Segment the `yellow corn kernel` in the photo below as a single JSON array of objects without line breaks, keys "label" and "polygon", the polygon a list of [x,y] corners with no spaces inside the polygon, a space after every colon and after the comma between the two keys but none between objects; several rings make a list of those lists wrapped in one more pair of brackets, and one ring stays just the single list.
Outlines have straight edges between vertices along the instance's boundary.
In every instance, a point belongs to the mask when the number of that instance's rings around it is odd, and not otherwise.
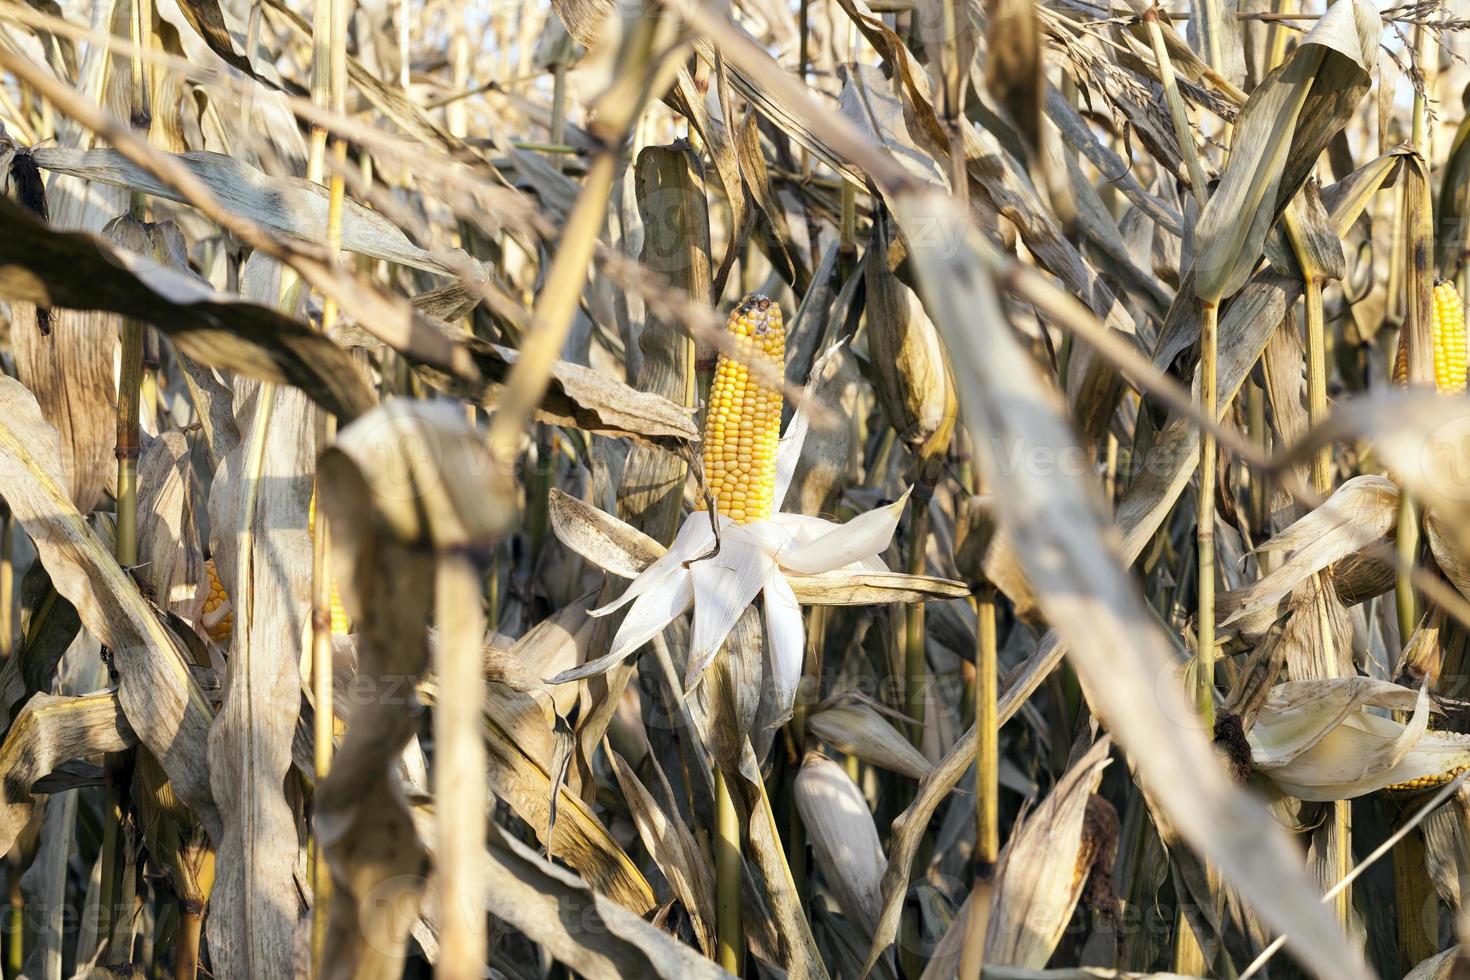
[{"label": "yellow corn kernel", "polygon": [[740,357],[719,356],[709,396],[703,443],[704,476],[718,512],[741,524],[770,517],[775,487],[775,451],[780,435],[782,400],[781,390],[759,382],[745,362],[761,359],[780,372],[784,369],[785,347],[784,328],[780,306],[761,294],[750,294],[731,312],[726,329],[736,343]]},{"label": "yellow corn kernel", "polygon": [[209,637],[219,644],[227,645],[232,634],[234,619],[228,596],[218,575],[215,561],[211,558],[205,562],[205,570],[207,578],[207,590],[202,609],[202,622]]},{"label": "yellow corn kernel", "polygon": [[[1466,388],[1467,342],[1465,309],[1458,291],[1451,281],[1442,280],[1436,283],[1433,293],[1432,348],[1436,390],[1442,393],[1463,393]],[[1401,331],[1396,354],[1393,379],[1396,384],[1406,384],[1408,373],[1407,332]]]}]

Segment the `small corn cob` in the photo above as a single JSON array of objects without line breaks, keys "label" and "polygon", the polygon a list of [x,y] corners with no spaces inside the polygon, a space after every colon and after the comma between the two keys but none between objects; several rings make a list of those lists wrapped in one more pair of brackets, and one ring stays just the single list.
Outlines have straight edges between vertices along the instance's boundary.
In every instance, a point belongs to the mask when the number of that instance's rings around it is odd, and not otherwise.
[{"label": "small corn cob", "polygon": [[1470,768],[1470,763],[1448,767],[1442,771],[1401,783],[1388,785],[1385,789],[1391,792],[1408,792],[1440,787],[1450,782],[1463,772]]},{"label": "small corn cob", "polygon": [[233,628],[234,618],[228,595],[218,575],[216,564],[213,559],[208,559],[205,564],[207,579],[207,591],[202,610],[202,622],[209,637],[217,643],[224,645],[228,644]]},{"label": "small corn cob", "polygon": [[[205,562],[207,581],[207,591],[203,604],[201,621],[210,638],[221,645],[228,645],[232,635],[234,618],[229,598],[219,576],[215,561],[210,559]],[[335,579],[333,579],[331,594],[331,629],[333,633],[345,635],[350,632],[350,623],[342,603]],[[309,514],[308,534],[314,532],[315,502],[313,497]]]},{"label": "small corn cob", "polygon": [[718,512],[741,524],[770,517],[775,483],[775,454],[779,436],[782,400],[781,391],[758,381],[746,363],[762,357],[779,372],[784,367],[785,337],[780,306],[761,294],[750,294],[731,312],[726,328],[739,347],[738,359],[720,354],[710,391],[703,446],[704,476]]},{"label": "small corn cob", "polygon": [[[1448,280],[1439,280],[1433,289],[1433,355],[1436,389],[1442,393],[1463,393],[1466,388],[1467,366],[1467,341],[1465,312],[1463,302],[1454,284]],[[1395,362],[1393,378],[1396,384],[1406,384],[1408,373],[1407,333],[1401,332]]]}]

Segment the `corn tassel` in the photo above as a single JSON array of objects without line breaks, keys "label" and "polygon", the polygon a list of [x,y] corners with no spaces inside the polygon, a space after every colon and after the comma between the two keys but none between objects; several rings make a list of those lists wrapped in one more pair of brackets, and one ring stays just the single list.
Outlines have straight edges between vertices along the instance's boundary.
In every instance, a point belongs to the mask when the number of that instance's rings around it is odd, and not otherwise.
[{"label": "corn tassel", "polygon": [[[1452,281],[1440,280],[1435,286],[1433,293],[1433,356],[1436,390],[1442,393],[1463,393],[1466,389],[1467,367],[1467,341],[1465,309],[1459,293]],[[1393,378],[1395,384],[1401,385],[1407,383],[1408,363],[1407,334],[1401,332],[1395,362]]]},{"label": "corn tassel", "polygon": [[718,512],[741,524],[767,519],[772,511],[775,481],[775,457],[781,421],[782,397],[780,390],[758,381],[748,365],[759,357],[779,372],[784,365],[785,339],[780,306],[761,294],[750,294],[730,313],[727,330],[736,343],[738,354],[735,358],[720,354],[710,391],[703,446],[704,477]]}]

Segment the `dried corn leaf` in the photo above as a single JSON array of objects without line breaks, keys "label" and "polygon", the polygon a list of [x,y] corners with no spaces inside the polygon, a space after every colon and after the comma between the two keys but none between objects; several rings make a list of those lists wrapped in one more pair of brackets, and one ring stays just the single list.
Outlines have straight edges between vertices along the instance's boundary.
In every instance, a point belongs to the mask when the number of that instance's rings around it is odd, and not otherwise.
[{"label": "dried corn leaf", "polygon": [[678,813],[666,814],[619,753],[609,752],[614,773],[644,845],[690,916],[701,950],[709,957],[715,952],[715,891],[712,871],[692,834]]},{"label": "dried corn leaf", "polygon": [[275,87],[275,83],[255,72],[248,58],[236,49],[228,27],[216,0],[176,0],[179,9],[189,23],[214,53],[230,65],[261,82]]},{"label": "dried corn leaf", "polygon": [[10,727],[0,748],[0,764],[5,776],[0,782],[0,843],[8,850],[30,818],[32,808],[31,785],[67,762],[108,752],[118,752],[135,745],[137,740],[124,717],[117,696],[109,691],[80,697],[61,697],[41,693],[31,698]]},{"label": "dried corn leaf", "polygon": [[1455,968],[1460,959],[1462,946],[1456,945],[1419,963],[1405,976],[1403,980],[1452,980],[1456,972]]},{"label": "dried corn leaf", "polygon": [[8,725],[10,720],[32,694],[49,689],[58,663],[79,634],[81,623],[74,606],[56,591],[42,562],[35,562],[27,572],[21,586],[22,620],[22,643],[15,655],[6,660],[0,671],[0,724]]},{"label": "dried corn leaf", "polygon": [[[492,915],[510,925],[574,972],[591,980],[622,980],[633,977],[667,980],[728,980],[733,975],[621,905],[599,893],[576,876],[542,857],[496,825],[491,823],[485,860],[486,906]],[[427,829],[431,818],[423,813],[419,823]]]},{"label": "dried corn leaf", "polygon": [[1046,965],[1066,929],[1087,878],[1083,858],[1083,831],[1089,797],[1097,788],[1109,759],[1110,742],[1104,737],[1068,769],[1041,805],[1030,815],[1003,850],[986,933],[985,962],[1039,968]]},{"label": "dried corn leaf", "polygon": [[1230,158],[1218,186],[1202,213],[1196,230],[1195,293],[1202,301],[1217,302],[1238,292],[1259,260],[1268,230],[1315,164],[1317,156],[1351,116],[1367,89],[1382,26],[1375,8],[1363,0],[1332,6],[1282,64],[1254,89],[1237,121]]},{"label": "dried corn leaf", "polygon": [[[299,178],[269,176],[246,163],[220,153],[193,151],[174,155],[176,159],[204,184],[221,205],[268,228],[309,241],[325,239],[329,195],[326,186]],[[189,202],[177,191],[111,148],[84,150],[67,147],[38,147],[32,152],[39,168],[183,203]],[[400,229],[381,215],[347,198],[342,215],[341,246],[344,250],[447,276],[457,274],[431,253],[414,245]]]},{"label": "dried corn leaf", "polygon": [[316,454],[317,411],[298,389],[248,384],[253,390],[238,401],[247,406],[238,417],[243,439],[216,472],[209,504],[216,565],[235,613],[224,699],[209,736],[210,781],[224,821],[224,835],[218,842],[218,877],[211,900],[208,933],[212,960],[225,975],[280,976],[291,972],[299,906],[293,861],[298,848],[295,811],[285,792],[300,701],[300,650],[309,623],[312,547],[306,524],[313,488],[310,473]]},{"label": "dried corn leaf", "polygon": [[1436,564],[1450,582],[1465,598],[1470,598],[1470,562],[1464,557],[1467,553],[1462,546],[1451,542],[1456,541],[1453,529],[1447,527],[1436,511],[1431,510],[1424,518],[1425,536]]},{"label": "dried corn leaf", "polygon": [[[587,612],[596,605],[598,592],[594,591],[583,595],[534,626],[509,651],[531,676],[539,680],[554,676],[581,664],[589,651],[596,622]],[[550,698],[557,714],[567,717],[578,702],[579,690],[571,686],[557,686],[543,689]]]},{"label": "dried corn leaf", "polygon": [[126,717],[141,741],[162,764],[178,795],[217,841],[221,822],[210,791],[205,747],[213,710],[192,676],[181,645],[116,562],[111,551],[76,512],[61,487],[60,451],[55,430],[44,422],[34,398],[18,381],[0,376],[0,491],[31,538],[59,593],[73,603],[85,628],[111,650],[119,679],[118,697]]},{"label": "dried corn leaf", "polygon": [[168,430],[152,441],[139,459],[138,542],[140,566],[136,572],[140,582],[160,608],[192,620],[197,612],[198,585],[204,578],[204,564],[196,519],[189,440],[181,430]]},{"label": "dried corn leaf", "polygon": [[116,388],[113,371],[117,341],[118,317],[84,310],[51,310],[49,335],[37,330],[35,304],[16,301],[11,315],[11,333],[17,376],[36,396],[44,417],[58,430],[62,440],[62,462],[66,485],[79,512],[88,513],[102,500],[110,469],[115,468],[113,452],[116,444]]},{"label": "dried corn leaf", "polygon": [[1315,574],[1364,549],[1390,539],[1396,526],[1399,495],[1398,487],[1387,478],[1365,475],[1346,481],[1326,501],[1272,539],[1259,546],[1258,550],[1290,552],[1290,557],[1272,571],[1244,587],[1220,596],[1217,606],[1221,627],[1226,627],[1259,611],[1274,610]]},{"label": "dried corn leaf", "polygon": [[1045,107],[1048,116],[1057,126],[1068,146],[1078,151],[1121,193],[1157,226],[1177,238],[1183,238],[1183,219],[1177,210],[1147,191],[1133,174],[1131,164],[1096,137],[1079,113],[1054,86],[1047,82]]},{"label": "dried corn leaf", "polygon": [[[700,438],[693,420],[693,410],[662,396],[631,387],[588,367],[558,360],[552,366],[548,389],[536,412],[536,419],[556,425],[576,427],[599,434],[632,436],[671,450]],[[467,381],[427,365],[418,365],[418,371],[428,382],[443,391],[491,409],[498,404],[503,385],[520,354],[514,349],[464,336],[462,343],[470,352],[486,383]]]},{"label": "dried corn leaf", "polygon": [[[652,889],[638,869],[586,803],[563,785],[554,785],[551,737],[544,714],[526,695],[515,695],[497,685],[491,685],[485,700],[485,728],[489,784],[497,798],[509,805],[546,845],[550,855],[565,861],[598,891],[642,915],[657,905]],[[438,696],[432,685],[422,685],[421,695],[432,704]]]},{"label": "dried corn leaf", "polygon": [[[328,410],[346,421],[372,406],[373,393],[348,353],[319,333],[275,311],[217,293],[200,280],[160,264],[168,254],[181,255],[184,242],[170,222],[150,228],[157,251],[145,257],[110,247],[88,234],[57,231],[41,224],[7,199],[0,199],[0,297],[78,309],[106,310],[150,323],[167,333],[180,349],[200,362],[262,380],[295,385]],[[169,264],[186,268],[186,257]]]}]

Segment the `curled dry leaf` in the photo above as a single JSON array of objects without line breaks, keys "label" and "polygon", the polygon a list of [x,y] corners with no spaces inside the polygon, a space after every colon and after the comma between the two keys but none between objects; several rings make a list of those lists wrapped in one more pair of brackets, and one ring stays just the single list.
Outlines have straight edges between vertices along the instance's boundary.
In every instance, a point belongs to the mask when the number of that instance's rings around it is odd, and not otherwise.
[{"label": "curled dry leaf", "polygon": [[[577,974],[598,980],[623,980],[628,977],[645,977],[660,980],[730,980],[732,975],[617,902],[597,892],[577,876],[542,857],[492,823],[484,859],[486,909],[494,916],[515,928]],[[418,810],[416,816],[427,837],[433,818]]]},{"label": "curled dry leaf", "polygon": [[[626,907],[644,914],[657,904],[650,884],[587,804],[564,785],[553,785],[552,732],[544,714],[532,699],[492,683],[484,703],[488,778],[496,797],[511,807],[545,845],[550,855],[571,865],[589,884]],[[420,685],[420,691],[429,705],[436,705],[439,694],[431,685]],[[552,801],[553,788],[557,792],[554,807]]]},{"label": "curled dry leaf", "polygon": [[[326,186],[298,178],[269,176],[233,157],[204,150],[176,154],[176,158],[200,179],[221,204],[274,230],[313,241],[320,239],[327,222],[328,194]],[[40,168],[184,203],[183,196],[114,149],[83,149],[59,147],[37,147],[32,154]],[[452,272],[425,250],[413,245],[400,229],[382,216],[348,198],[344,203],[341,246],[345,250],[426,271],[447,274]]]},{"label": "curled dry leaf", "polygon": [[1461,595],[1470,598],[1470,564],[1464,556],[1468,553],[1463,550],[1453,529],[1447,527],[1437,511],[1432,510],[1425,515],[1424,522],[1425,536],[1436,564]]},{"label": "curled dry leaf", "polygon": [[198,587],[205,577],[203,560],[196,518],[189,439],[181,430],[168,430],[153,440],[143,453],[138,465],[138,483],[141,488],[138,504],[139,520],[138,533],[140,566],[135,574],[159,607],[190,619],[196,616]]},{"label": "curled dry leaf", "polygon": [[1323,148],[1355,112],[1368,87],[1382,26],[1376,10],[1363,0],[1329,8],[1283,64],[1275,69],[1251,94],[1236,124],[1231,154],[1217,190],[1210,197],[1196,229],[1195,293],[1201,300],[1212,303],[1234,294],[1243,286],[1260,257],[1269,228],[1311,170]]},{"label": "curled dry leaf", "polygon": [[609,756],[617,779],[643,843],[690,916],[701,948],[707,956],[715,952],[716,941],[715,889],[712,871],[693,835],[677,812],[669,814],[664,811],[618,752],[611,752]]},{"label": "curled dry leaf", "polygon": [[41,693],[33,696],[10,726],[0,750],[0,770],[5,774],[0,782],[0,841],[8,850],[29,820],[32,808],[31,785],[67,762],[110,752],[118,752],[137,744],[137,739],[124,717],[117,696],[110,691],[78,697],[62,697]]},{"label": "curled dry leaf", "polygon": [[21,584],[22,621],[23,641],[15,655],[8,659],[0,670],[0,723],[7,724],[33,693],[48,690],[58,664],[79,634],[81,623],[74,606],[56,591],[42,562],[35,562],[27,572]]},{"label": "curled dry leaf", "polygon": [[1263,552],[1286,552],[1290,556],[1281,564],[1246,587],[1220,596],[1217,607],[1222,628],[1258,612],[1267,612],[1273,621],[1281,603],[1315,575],[1340,561],[1392,538],[1397,521],[1399,492],[1392,480],[1366,474],[1343,483],[1327,500],[1257,549]]}]

